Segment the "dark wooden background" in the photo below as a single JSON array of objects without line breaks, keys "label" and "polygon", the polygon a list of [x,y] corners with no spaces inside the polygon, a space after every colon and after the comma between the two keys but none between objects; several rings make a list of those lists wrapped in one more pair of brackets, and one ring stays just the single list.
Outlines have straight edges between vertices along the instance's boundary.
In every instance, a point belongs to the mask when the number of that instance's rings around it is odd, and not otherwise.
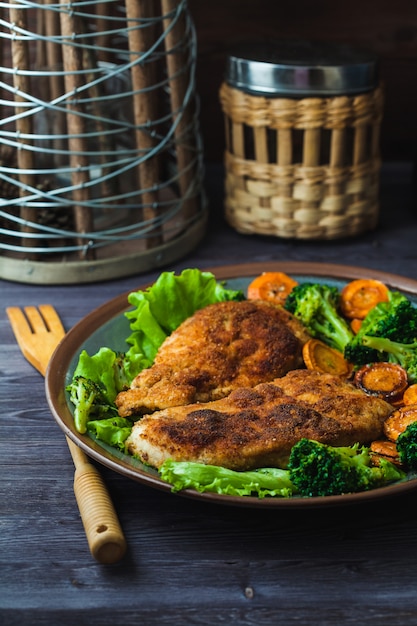
[{"label": "dark wooden background", "polygon": [[197,87],[201,102],[201,123],[207,161],[221,161],[223,154],[223,120],[218,98],[218,90],[222,81],[227,54],[236,44],[264,39],[302,39],[349,43],[355,46],[364,46],[377,53],[380,60],[380,73],[385,86],[385,109],[381,139],[381,151],[383,160],[408,161],[416,159],[417,128],[417,0],[411,0],[306,0],[189,0],[189,5],[196,28],[198,44]]}]

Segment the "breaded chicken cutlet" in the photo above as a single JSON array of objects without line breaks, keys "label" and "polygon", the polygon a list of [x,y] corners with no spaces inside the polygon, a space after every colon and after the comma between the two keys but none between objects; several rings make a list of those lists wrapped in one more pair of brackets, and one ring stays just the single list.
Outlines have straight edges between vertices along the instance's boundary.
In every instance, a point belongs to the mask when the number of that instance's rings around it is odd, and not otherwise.
[{"label": "breaded chicken cutlet", "polygon": [[235,390],[228,397],[208,403],[169,408],[144,417],[135,423],[127,442],[129,452],[151,466],[159,468],[165,460],[188,461],[217,465],[236,470],[245,470],[270,466],[285,468],[293,445],[303,437],[317,440],[335,446],[348,446],[358,442],[365,444],[381,436],[385,420],[394,409],[391,405],[380,399],[368,395],[351,384],[343,381],[339,377],[308,370],[296,370],[272,382]]},{"label": "breaded chicken cutlet", "polygon": [[120,393],[115,400],[120,416],[148,414],[156,410],[198,402],[208,402],[225,397],[232,391],[241,387],[251,387],[283,375],[290,370],[302,366],[302,345],[310,338],[303,327],[286,309],[263,301],[228,301],[210,305],[198,311],[179,326],[162,344],[151,367],[142,371],[133,381],[129,390]]}]

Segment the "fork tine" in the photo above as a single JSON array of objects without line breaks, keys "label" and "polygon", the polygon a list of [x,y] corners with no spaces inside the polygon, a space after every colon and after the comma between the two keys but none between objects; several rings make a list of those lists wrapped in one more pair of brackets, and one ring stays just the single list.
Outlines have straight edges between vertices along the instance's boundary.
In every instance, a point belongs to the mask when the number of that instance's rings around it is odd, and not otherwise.
[{"label": "fork tine", "polygon": [[39,311],[35,306],[27,306],[23,308],[33,333],[43,333],[47,332],[47,327],[44,321],[42,316]]},{"label": "fork tine", "polygon": [[33,339],[34,335],[26,317],[21,309],[17,307],[9,307],[6,310],[14,334],[18,345],[22,353],[31,364],[42,373],[44,369],[33,350]]},{"label": "fork tine", "polygon": [[52,332],[58,336],[65,336],[65,330],[61,321],[61,320],[53,306],[48,304],[43,304],[38,307],[42,315],[47,327]]},{"label": "fork tine", "polygon": [[51,314],[52,309],[51,305],[40,305],[45,313],[45,318],[50,320],[49,326],[42,316],[42,312],[34,306],[28,306],[24,308],[24,312],[18,307],[10,307],[6,310],[15,336],[18,344],[25,358],[37,369],[44,375],[51,356],[56,347],[65,334],[62,324],[57,317],[57,313]]},{"label": "fork tine", "polygon": [[7,307],[6,310],[13,332],[20,345],[19,338],[28,336],[31,334],[31,330],[27,320],[22,310],[18,307]]}]

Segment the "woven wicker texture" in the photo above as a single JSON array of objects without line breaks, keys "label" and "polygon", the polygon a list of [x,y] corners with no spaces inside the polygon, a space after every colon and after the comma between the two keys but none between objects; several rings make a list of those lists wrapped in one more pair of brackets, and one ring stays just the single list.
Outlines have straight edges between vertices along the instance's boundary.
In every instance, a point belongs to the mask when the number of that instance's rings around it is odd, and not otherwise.
[{"label": "woven wicker texture", "polygon": [[352,236],[376,227],[379,210],[379,174],[380,168],[379,137],[383,108],[383,92],[381,86],[369,93],[351,96],[293,99],[252,96],[222,83],[220,91],[220,100],[225,117],[226,149],[225,155],[226,183],[225,211],[228,222],[240,232],[272,235],[288,238],[313,239],[330,239]]}]

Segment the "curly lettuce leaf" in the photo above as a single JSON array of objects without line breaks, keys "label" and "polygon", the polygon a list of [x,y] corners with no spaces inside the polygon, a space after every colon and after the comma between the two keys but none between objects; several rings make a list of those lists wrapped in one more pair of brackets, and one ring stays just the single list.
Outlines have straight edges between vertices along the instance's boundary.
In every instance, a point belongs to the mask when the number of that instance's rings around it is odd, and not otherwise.
[{"label": "curly lettuce leaf", "polygon": [[87,424],[87,430],[94,435],[97,439],[102,441],[113,447],[119,448],[121,451],[125,452],[125,441],[130,434],[132,427],[132,422],[125,418],[117,417],[90,421]]},{"label": "curly lettuce leaf", "polygon": [[291,497],[296,490],[289,478],[289,471],[276,468],[263,468],[251,471],[240,472],[213,465],[206,465],[194,462],[177,462],[169,459],[164,462],[159,471],[161,478],[172,485],[172,491],[177,492],[191,487],[199,492],[211,492],[224,495],[243,496],[251,496],[256,495],[260,498],[270,496]]}]

